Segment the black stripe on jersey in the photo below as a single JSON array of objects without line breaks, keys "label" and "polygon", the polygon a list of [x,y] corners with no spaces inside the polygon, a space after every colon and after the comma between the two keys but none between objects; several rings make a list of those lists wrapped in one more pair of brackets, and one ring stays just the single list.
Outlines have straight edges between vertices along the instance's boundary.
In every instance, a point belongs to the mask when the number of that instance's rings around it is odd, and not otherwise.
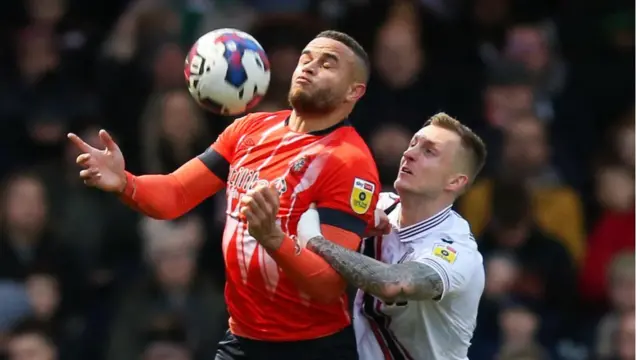
[{"label": "black stripe on jersey", "polygon": [[[376,303],[378,300],[368,293],[364,293],[362,307],[361,309],[362,313],[369,322],[372,332],[373,332],[386,359],[397,360],[413,360],[409,354],[397,340],[394,334],[389,329],[391,318],[383,313],[376,310]],[[379,260],[381,256],[381,237],[374,237],[366,239],[363,243],[363,254]]]},{"label": "black stripe on jersey", "polygon": [[209,147],[205,152],[197,157],[204,163],[207,168],[221,180],[226,183],[229,174],[230,168],[230,164],[223,156],[213,149],[214,148]]},{"label": "black stripe on jersey", "polygon": [[356,216],[339,210],[328,208],[319,208],[318,211],[320,223],[333,226],[352,232],[361,236],[366,229],[366,222]]},{"label": "black stripe on jersey", "polygon": [[[308,132],[309,135],[318,136],[322,136],[327,135],[334,131],[335,130],[344,126],[352,126],[351,122],[347,119],[345,118],[340,122],[328,128],[315,131]],[[285,119],[284,125],[288,127],[290,120],[290,116],[289,116]]]},{"label": "black stripe on jersey", "polygon": [[385,214],[389,215],[397,206],[400,202],[400,199],[398,198],[396,199],[395,199],[394,203],[386,209],[384,210]]}]

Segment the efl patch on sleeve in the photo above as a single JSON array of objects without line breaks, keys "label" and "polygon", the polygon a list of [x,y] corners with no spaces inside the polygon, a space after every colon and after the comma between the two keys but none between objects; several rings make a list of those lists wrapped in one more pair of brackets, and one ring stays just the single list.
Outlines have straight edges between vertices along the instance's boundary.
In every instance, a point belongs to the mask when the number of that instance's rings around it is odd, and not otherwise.
[{"label": "efl patch on sleeve", "polygon": [[375,189],[375,184],[371,182],[359,178],[355,178],[353,188],[351,194],[351,198],[350,202],[351,208],[355,213],[360,215],[365,214],[370,207],[372,202]]},{"label": "efl patch on sleeve", "polygon": [[433,249],[433,250],[432,254],[435,256],[440,258],[446,261],[452,265],[455,261],[457,257],[457,251],[452,247],[446,244],[436,244]]}]

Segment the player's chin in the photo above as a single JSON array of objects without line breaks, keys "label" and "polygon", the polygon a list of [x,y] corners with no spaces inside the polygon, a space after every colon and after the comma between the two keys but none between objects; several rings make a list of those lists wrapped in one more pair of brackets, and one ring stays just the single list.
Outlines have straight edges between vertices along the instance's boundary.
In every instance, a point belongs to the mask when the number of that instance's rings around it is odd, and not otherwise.
[{"label": "player's chin", "polygon": [[311,98],[312,96],[311,92],[307,89],[306,90],[302,84],[293,84],[290,91],[289,98],[295,101],[299,101],[306,98]]},{"label": "player's chin", "polygon": [[300,89],[292,89],[292,90],[289,96],[289,102],[294,109],[315,109],[316,105],[311,93],[304,91]]},{"label": "player's chin", "polygon": [[405,179],[400,176],[398,176],[394,183],[394,188],[399,192],[410,192],[412,189],[411,183],[410,183],[409,179]]}]

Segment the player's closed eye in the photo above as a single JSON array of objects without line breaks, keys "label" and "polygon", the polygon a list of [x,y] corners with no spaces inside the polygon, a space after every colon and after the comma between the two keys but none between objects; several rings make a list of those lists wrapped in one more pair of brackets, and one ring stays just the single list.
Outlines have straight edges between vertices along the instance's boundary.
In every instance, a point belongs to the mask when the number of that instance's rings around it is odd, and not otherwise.
[{"label": "player's closed eye", "polygon": [[303,54],[299,59],[299,63],[304,65],[310,63],[312,60],[309,55],[305,54]]},{"label": "player's closed eye", "polygon": [[433,148],[429,147],[425,147],[423,151],[429,155],[436,155],[437,153]]}]

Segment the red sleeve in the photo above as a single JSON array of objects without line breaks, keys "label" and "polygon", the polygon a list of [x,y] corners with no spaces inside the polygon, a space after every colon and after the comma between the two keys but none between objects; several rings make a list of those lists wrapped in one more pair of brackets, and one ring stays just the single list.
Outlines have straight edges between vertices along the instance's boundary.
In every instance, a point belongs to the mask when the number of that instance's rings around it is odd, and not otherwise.
[{"label": "red sleeve", "polygon": [[136,176],[127,172],[127,185],[121,197],[122,201],[134,209],[148,216],[158,219],[174,219],[184,214],[212,195],[224,188],[228,174],[230,162],[233,158],[236,143],[248,121],[246,116],[237,120],[225,129],[212,146],[199,156],[186,163],[169,175],[150,175]]},{"label": "red sleeve", "polygon": [[367,225],[373,221],[375,207],[379,197],[380,185],[376,166],[368,150],[348,151],[348,148],[333,155],[327,166],[329,170],[321,174],[315,191],[317,195],[315,200],[322,224],[330,225],[357,234],[359,238],[364,235]]},{"label": "red sleeve", "polygon": [[[367,224],[373,219],[373,214],[378,197],[380,187],[376,168],[369,153],[361,150],[355,155],[337,156],[333,154],[331,159],[325,166],[314,191],[318,194],[315,200],[320,217],[323,237],[355,252],[358,247]],[[272,255],[286,274],[295,282],[297,286],[314,298],[325,302],[336,301],[344,293],[346,284],[340,275],[334,270],[318,255],[306,249],[302,249],[300,253],[296,253],[293,239],[286,238],[281,248]]]},{"label": "red sleeve", "polygon": [[[307,249],[298,249],[294,240],[289,237],[286,237],[278,250],[269,253],[282,270],[296,285],[300,289],[316,300],[326,303],[338,301],[345,290],[346,284],[342,277],[323,259],[318,255]],[[342,229],[327,225],[322,225],[321,229],[324,237],[331,240],[348,249],[355,251],[361,239],[358,235]]]},{"label": "red sleeve", "polygon": [[595,227],[594,231],[588,241],[588,248],[581,275],[581,286],[583,295],[592,300],[598,301],[606,299],[606,286],[607,268],[616,251],[611,245],[611,238],[616,235],[617,231],[612,225],[609,216],[605,214],[605,218]]}]

